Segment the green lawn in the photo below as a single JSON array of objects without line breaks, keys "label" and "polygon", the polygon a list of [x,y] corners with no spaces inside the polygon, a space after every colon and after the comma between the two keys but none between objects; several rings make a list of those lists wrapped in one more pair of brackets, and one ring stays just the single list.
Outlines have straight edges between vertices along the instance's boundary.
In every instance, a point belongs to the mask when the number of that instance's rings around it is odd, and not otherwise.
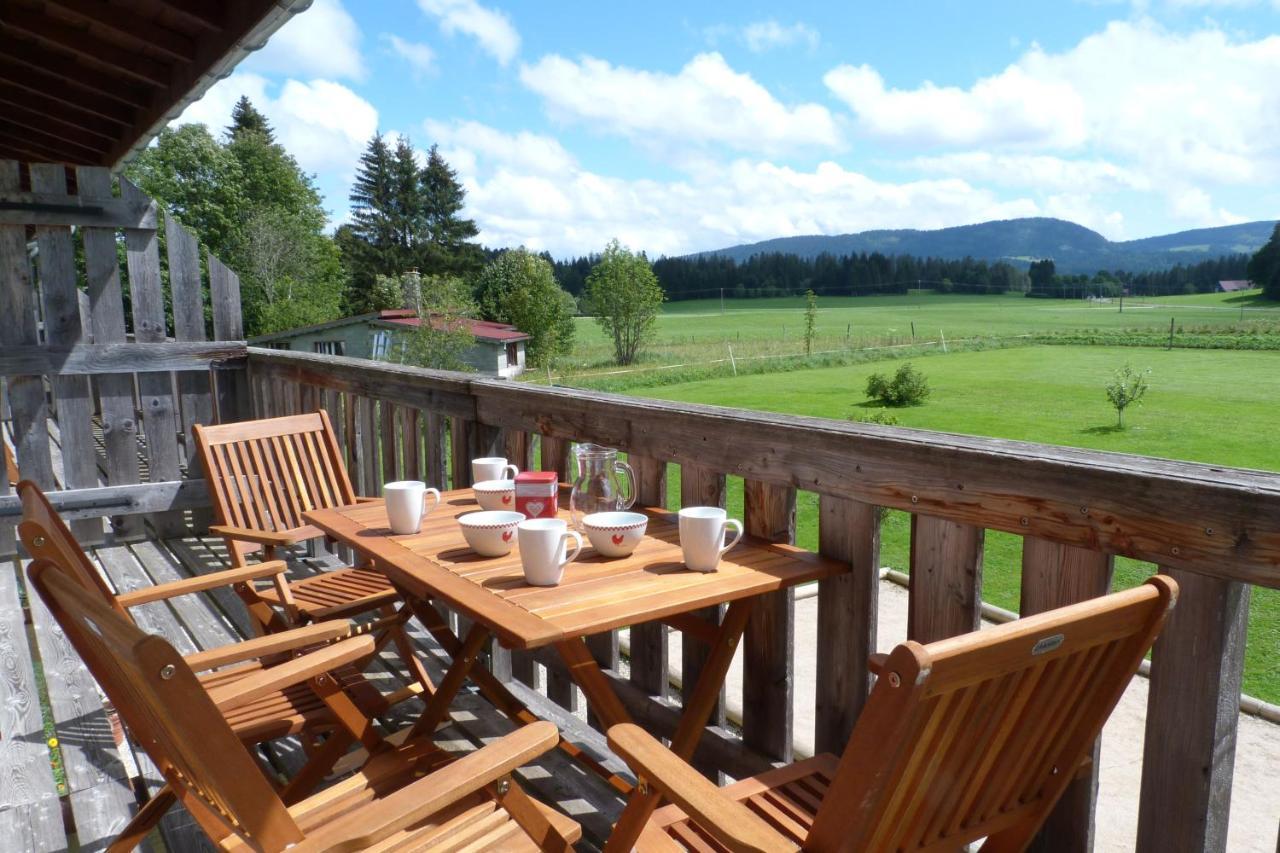
[{"label": "green lawn", "polygon": [[[1280,445],[1272,438],[1280,389],[1280,353],[1257,352],[1051,346],[940,355],[916,360],[934,390],[926,405],[892,411],[904,426],[1093,448],[1267,470],[1280,470]],[[645,390],[647,396],[842,419],[868,410],[863,392],[868,373],[895,369],[895,362],[701,381]],[[1280,591],[1253,589],[1244,690],[1272,702],[1280,701]],[[984,565],[984,599],[1014,610],[1018,602],[1020,539],[1012,534],[988,532]],[[1113,430],[1115,418],[1100,389],[1112,370],[1127,362],[1140,369],[1151,368],[1151,390],[1143,407],[1130,411],[1128,430]],[[906,571],[908,552],[908,516],[895,512],[887,517],[882,536],[882,563]],[[804,547],[817,547],[816,495],[802,492],[798,500],[798,538]],[[1117,563],[1117,586],[1134,585],[1153,570],[1151,565],[1121,558]],[[741,513],[741,480],[730,479],[730,508]],[[670,494],[678,500],[678,474],[673,465]]]},{"label": "green lawn", "polygon": [[[1188,328],[1280,323],[1280,304],[1259,299],[1255,294],[1207,294],[1126,301],[1122,313],[1118,302],[1096,304],[1073,300],[1029,299],[1019,295],[997,296],[939,295],[924,293],[909,295],[820,298],[815,350],[838,349],[850,344],[871,345],[911,341],[913,332],[918,340],[954,339],[975,336],[1010,336],[1072,330],[1168,329],[1171,317],[1177,326]],[[723,313],[718,299],[666,303],[656,325],[656,335],[644,358],[648,363],[667,364],[693,359],[724,357],[730,345],[737,357],[801,351],[805,303],[802,297],[727,300]],[[569,362],[580,368],[605,367],[612,357],[612,349],[593,318],[578,318],[576,350]]]}]

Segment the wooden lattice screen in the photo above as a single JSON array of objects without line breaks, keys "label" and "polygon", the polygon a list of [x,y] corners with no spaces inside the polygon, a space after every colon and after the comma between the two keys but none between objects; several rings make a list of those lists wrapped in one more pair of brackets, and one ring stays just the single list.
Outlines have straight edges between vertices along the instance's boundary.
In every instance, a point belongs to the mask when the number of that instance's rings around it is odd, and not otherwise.
[{"label": "wooden lattice screen", "polygon": [[[144,535],[144,513],[163,537],[186,527],[182,510],[207,506],[207,492],[196,468],[190,425],[240,418],[246,356],[237,276],[210,253],[202,266],[197,238],[123,177],[117,194],[106,168],[32,164],[0,159],[0,380],[3,384],[0,431],[15,457],[20,475],[45,487],[85,543],[104,538],[104,516],[118,538]],[[0,555],[14,552],[17,502],[7,477],[0,477]],[[165,227],[169,288],[162,287],[158,227]],[[211,315],[215,341],[209,342],[205,318]]]}]

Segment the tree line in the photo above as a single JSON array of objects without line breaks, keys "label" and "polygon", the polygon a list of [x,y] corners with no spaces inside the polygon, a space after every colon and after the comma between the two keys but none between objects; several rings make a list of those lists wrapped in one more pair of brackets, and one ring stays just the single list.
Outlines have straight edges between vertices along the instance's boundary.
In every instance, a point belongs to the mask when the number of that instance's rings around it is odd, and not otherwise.
[{"label": "tree line", "polygon": [[1027,296],[1043,298],[1070,298],[1134,296],[1158,296],[1216,292],[1219,281],[1246,279],[1250,259],[1247,254],[1233,254],[1188,265],[1180,264],[1168,269],[1135,273],[1124,271],[1100,271],[1093,275],[1057,275],[1053,260],[1033,261],[1029,270],[1030,285]]}]

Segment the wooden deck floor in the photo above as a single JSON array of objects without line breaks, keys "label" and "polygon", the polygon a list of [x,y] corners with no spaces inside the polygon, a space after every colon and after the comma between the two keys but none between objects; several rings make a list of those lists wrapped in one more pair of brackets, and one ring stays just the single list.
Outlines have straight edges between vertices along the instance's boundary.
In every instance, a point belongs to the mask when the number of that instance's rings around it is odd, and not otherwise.
[{"label": "wooden deck floor", "polygon": [[[27,598],[20,560],[0,562],[0,835],[5,849],[48,851],[68,849],[70,838],[84,851],[101,851],[160,782],[153,764],[129,742],[95,684],[39,600]],[[125,591],[227,567],[222,540],[189,538],[102,545],[91,550],[95,561],[116,591]],[[146,631],[165,635],[183,654],[212,647],[246,636],[249,626],[242,604],[230,590],[145,605],[132,612]],[[555,751],[520,772],[532,793],[583,823],[585,850],[601,845],[622,804],[602,782]],[[477,695],[465,692],[452,707],[450,724],[436,735],[446,749],[466,752],[512,729],[512,724]],[[579,720],[517,682],[511,689],[539,714],[557,723],[568,738],[617,770],[626,770],[603,751],[603,738]],[[148,850],[186,850],[211,849],[186,813],[175,808],[149,840]],[[271,766],[288,773],[303,761],[299,743],[287,738],[270,744],[263,753]],[[434,678],[441,674],[448,658],[414,621],[410,633]],[[389,649],[370,673],[386,691],[399,686],[397,653]],[[333,556],[311,556],[299,548],[290,554],[291,572],[301,577],[337,561]],[[388,733],[412,722],[423,706],[416,700],[400,705],[394,717],[380,721]],[[54,748],[47,741],[43,711],[51,715],[57,741]],[[54,760],[65,770],[65,784],[55,782]]]}]

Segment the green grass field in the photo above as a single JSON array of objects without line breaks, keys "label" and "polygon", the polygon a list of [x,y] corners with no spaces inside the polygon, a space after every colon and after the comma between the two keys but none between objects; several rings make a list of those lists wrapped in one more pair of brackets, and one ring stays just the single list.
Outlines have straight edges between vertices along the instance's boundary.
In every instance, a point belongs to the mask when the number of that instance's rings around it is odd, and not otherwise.
[{"label": "green grass field", "polygon": [[[1019,295],[981,296],[919,294],[864,297],[820,297],[814,351],[832,351],[850,347],[902,344],[915,339],[933,341],[977,336],[1004,337],[1085,329],[1114,330],[1167,330],[1172,317],[1177,328],[1280,326],[1280,304],[1265,301],[1254,294],[1207,294],[1126,301],[1122,313],[1118,302],[1097,303],[1069,300],[1029,299]],[[722,313],[719,300],[684,301],[664,304],[652,344],[644,354],[640,368],[726,357],[730,345],[736,358],[800,353],[803,349],[804,298],[783,298],[728,300]],[[573,371],[610,370],[612,347],[592,318],[578,318],[576,350],[560,367]]]},{"label": "green grass field", "polygon": [[[1123,347],[1040,346],[931,356],[914,362],[928,377],[934,393],[923,406],[891,410],[903,426],[1033,441],[1280,471],[1280,445],[1273,438],[1280,387],[1280,353],[1207,350],[1163,350]],[[873,371],[892,371],[895,362],[700,381],[643,390],[646,396],[841,419],[870,411],[864,396],[866,376]],[[1244,690],[1269,701],[1280,702],[1280,590],[1253,589]],[[1018,607],[1020,538],[990,531],[985,547],[983,595],[986,600],[1012,610]],[[1127,415],[1128,430],[1115,430],[1115,417],[1101,391],[1112,370],[1127,362],[1140,369],[1151,368],[1151,389],[1144,404]],[[890,512],[882,532],[882,563],[906,571],[908,559],[908,515]],[[798,540],[804,547],[817,548],[816,495],[802,492],[798,500]],[[1117,561],[1116,586],[1134,585],[1153,570],[1151,565],[1121,558]],[[729,507],[741,513],[741,481],[731,477]],[[678,479],[673,479],[669,494],[678,499]]]}]

